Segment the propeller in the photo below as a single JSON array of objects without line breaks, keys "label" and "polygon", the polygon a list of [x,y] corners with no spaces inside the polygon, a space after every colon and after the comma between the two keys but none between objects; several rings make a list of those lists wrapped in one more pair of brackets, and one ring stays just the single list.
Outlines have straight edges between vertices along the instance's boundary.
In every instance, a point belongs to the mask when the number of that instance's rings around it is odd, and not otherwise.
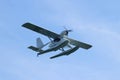
[{"label": "propeller", "polygon": [[65,26],[63,26],[65,30],[67,36],[69,32],[72,32],[72,30],[68,30]]},{"label": "propeller", "polygon": [[63,26],[66,31],[68,32],[72,32],[72,30],[68,30],[65,26]]}]

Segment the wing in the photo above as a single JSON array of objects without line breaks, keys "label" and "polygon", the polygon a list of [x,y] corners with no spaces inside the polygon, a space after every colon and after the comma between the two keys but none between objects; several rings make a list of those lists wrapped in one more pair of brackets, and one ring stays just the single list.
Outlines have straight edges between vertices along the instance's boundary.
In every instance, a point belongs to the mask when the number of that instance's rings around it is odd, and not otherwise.
[{"label": "wing", "polygon": [[22,25],[23,27],[27,28],[36,32],[44,35],[52,38],[56,38],[56,37],[60,36],[60,35],[46,29],[42,28],[30,23],[26,23]]},{"label": "wing", "polygon": [[92,47],[92,45],[81,42],[73,39],[68,38],[68,39],[70,42],[70,44],[81,47],[81,48],[88,49]]}]

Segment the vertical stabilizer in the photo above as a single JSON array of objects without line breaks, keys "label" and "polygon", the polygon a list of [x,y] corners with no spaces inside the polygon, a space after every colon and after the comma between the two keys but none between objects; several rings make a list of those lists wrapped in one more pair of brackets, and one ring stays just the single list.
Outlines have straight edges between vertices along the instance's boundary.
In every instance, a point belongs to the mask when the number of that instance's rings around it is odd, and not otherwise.
[{"label": "vertical stabilizer", "polygon": [[41,49],[44,45],[41,39],[39,38],[37,38],[36,41],[37,44],[37,48]]}]

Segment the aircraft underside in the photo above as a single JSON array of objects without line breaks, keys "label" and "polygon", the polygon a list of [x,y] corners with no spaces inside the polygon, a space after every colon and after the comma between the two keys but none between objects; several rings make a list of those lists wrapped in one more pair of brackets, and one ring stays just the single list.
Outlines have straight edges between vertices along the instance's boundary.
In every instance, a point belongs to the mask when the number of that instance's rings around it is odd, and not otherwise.
[{"label": "aircraft underside", "polygon": [[[56,33],[52,31],[50,31],[41,27],[35,25],[30,23],[26,23],[22,25],[24,27],[36,32],[48,37],[50,40],[50,42],[48,42],[45,44],[43,44],[42,40],[39,38],[37,38],[37,47],[31,46],[28,47],[28,48],[33,50],[34,51],[38,52],[37,55],[39,55],[44,54],[48,52],[60,50],[62,51],[61,53],[51,57],[49,58],[52,59],[60,56],[67,55],[68,55],[74,52],[80,48],[86,49],[90,49],[92,46],[92,45],[82,42],[69,38],[68,37],[68,33],[72,31],[73,30],[67,30],[67,29],[63,31],[59,34]],[[43,47],[47,46],[49,43],[49,48],[47,50],[43,50]],[[68,50],[64,50],[64,47],[68,47],[69,48]],[[73,46],[75,47],[72,47]]]}]

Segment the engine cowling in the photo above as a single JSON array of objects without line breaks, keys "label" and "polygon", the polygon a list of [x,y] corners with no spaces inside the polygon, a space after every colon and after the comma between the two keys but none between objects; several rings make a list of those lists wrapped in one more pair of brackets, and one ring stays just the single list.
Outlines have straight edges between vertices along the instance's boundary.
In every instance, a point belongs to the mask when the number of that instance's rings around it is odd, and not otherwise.
[{"label": "engine cowling", "polygon": [[69,35],[67,34],[73,30],[64,30],[63,33],[62,31],[60,35],[62,36],[66,35],[67,36]]}]

